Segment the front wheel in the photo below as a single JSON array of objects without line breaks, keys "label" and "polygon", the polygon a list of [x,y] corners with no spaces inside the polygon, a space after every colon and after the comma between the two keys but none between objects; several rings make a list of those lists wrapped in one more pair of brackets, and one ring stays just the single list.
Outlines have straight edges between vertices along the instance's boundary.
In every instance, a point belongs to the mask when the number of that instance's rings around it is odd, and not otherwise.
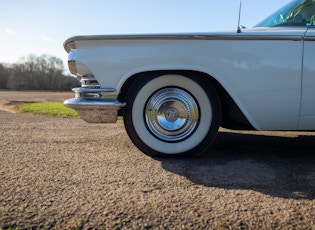
[{"label": "front wheel", "polygon": [[141,151],[150,156],[157,157],[191,156],[200,154],[207,150],[215,138],[221,121],[221,110],[218,96],[216,92],[209,82],[200,78],[193,79],[186,76],[170,74],[156,77],[144,77],[138,80],[129,91],[126,97],[127,106],[124,109],[124,121],[126,130],[131,140]]}]

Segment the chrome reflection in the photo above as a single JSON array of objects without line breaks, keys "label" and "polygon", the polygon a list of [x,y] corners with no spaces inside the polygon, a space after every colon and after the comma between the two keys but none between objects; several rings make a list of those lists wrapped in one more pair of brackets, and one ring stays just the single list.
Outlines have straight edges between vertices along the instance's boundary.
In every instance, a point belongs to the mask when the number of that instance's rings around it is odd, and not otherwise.
[{"label": "chrome reflection", "polygon": [[197,126],[199,118],[199,112],[197,104],[193,97],[190,94],[183,90],[178,88],[166,88],[155,92],[146,105],[145,112],[146,124],[151,133],[160,139],[164,141],[171,142],[180,141],[188,137],[192,133],[193,133]]},{"label": "chrome reflection", "polygon": [[75,49],[71,49],[71,50],[68,55],[68,67],[71,73],[75,75],[77,74],[76,61],[76,56],[77,50]]}]

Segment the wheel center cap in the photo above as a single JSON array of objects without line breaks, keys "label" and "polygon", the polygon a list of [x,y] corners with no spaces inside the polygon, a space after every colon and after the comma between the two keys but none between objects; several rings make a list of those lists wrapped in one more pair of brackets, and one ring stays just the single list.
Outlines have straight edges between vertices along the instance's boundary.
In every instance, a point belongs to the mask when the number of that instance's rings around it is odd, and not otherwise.
[{"label": "wheel center cap", "polygon": [[165,117],[167,121],[172,122],[176,121],[178,118],[179,117],[179,113],[177,109],[172,107],[170,108],[168,108],[165,112]]}]

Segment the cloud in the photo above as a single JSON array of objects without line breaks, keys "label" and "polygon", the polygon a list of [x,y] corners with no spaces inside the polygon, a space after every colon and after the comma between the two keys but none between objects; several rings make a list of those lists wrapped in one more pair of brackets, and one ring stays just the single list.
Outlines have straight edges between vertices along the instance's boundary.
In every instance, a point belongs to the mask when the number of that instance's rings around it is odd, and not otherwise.
[{"label": "cloud", "polygon": [[45,35],[41,35],[40,38],[45,41],[48,42],[54,42],[55,40]]},{"label": "cloud", "polygon": [[5,31],[6,33],[11,34],[16,34],[16,31],[8,28],[6,28]]}]

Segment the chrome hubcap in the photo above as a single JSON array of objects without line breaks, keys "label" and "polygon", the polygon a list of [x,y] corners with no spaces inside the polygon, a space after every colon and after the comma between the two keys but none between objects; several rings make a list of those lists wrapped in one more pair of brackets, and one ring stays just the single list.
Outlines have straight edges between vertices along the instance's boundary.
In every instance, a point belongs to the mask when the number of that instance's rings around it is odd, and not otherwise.
[{"label": "chrome hubcap", "polygon": [[199,117],[199,112],[197,104],[193,97],[185,91],[177,88],[166,88],[156,92],[149,100],[146,106],[145,111],[145,117],[147,126],[151,133],[160,139],[164,141],[171,142],[180,141],[188,137],[196,128],[198,123]]}]

